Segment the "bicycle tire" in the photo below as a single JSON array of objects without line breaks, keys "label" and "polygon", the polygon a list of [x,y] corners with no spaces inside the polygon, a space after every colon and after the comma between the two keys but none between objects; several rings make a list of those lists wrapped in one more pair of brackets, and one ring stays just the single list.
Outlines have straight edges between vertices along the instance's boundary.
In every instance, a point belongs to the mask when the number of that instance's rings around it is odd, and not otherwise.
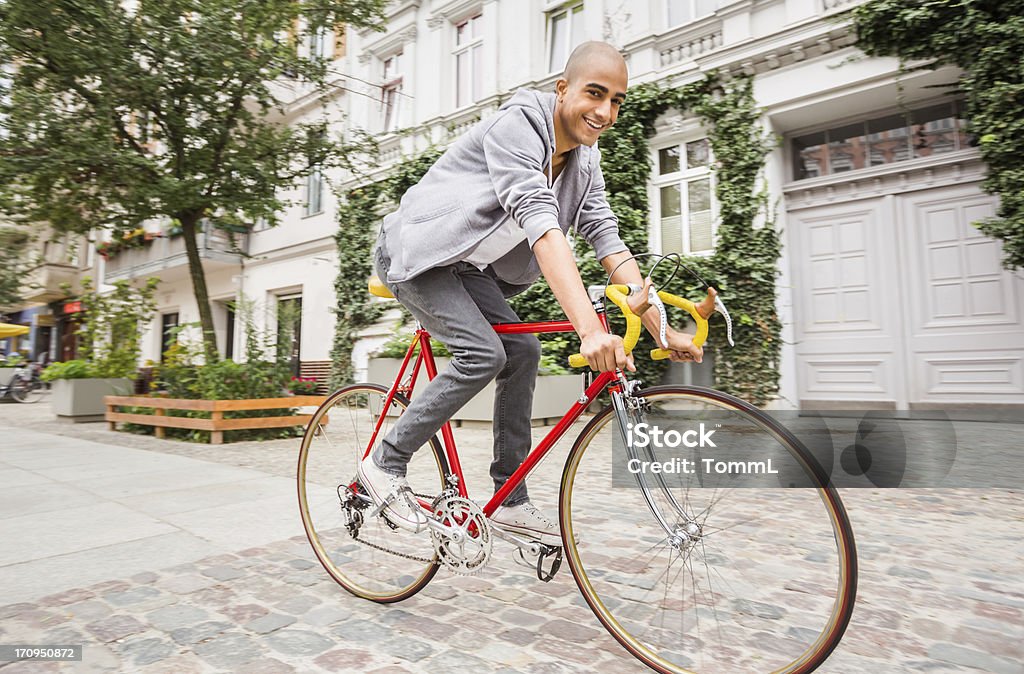
[{"label": "bicycle tire", "polygon": [[[355,534],[346,524],[341,495],[347,485],[356,485],[356,465],[365,454],[375,423],[380,416],[388,388],[375,384],[355,384],[333,393],[314,413],[304,433],[298,459],[297,483],[300,512],[307,537],[320,563],[336,582],[355,596],[380,603],[392,603],[411,597],[431,580],[439,568],[429,533],[421,532],[416,534],[392,528],[382,515],[364,519]],[[439,441],[435,438],[413,455],[408,467],[409,484],[417,494],[438,495],[443,488],[446,466]],[[396,394],[392,406],[396,418],[410,404],[405,397]],[[390,425],[390,411],[386,415],[377,439],[382,438]],[[369,512],[373,507],[362,507],[360,514]]]},{"label": "bicycle tire", "polygon": [[10,394],[13,399],[20,403],[34,403],[39,401],[43,397],[43,392],[41,383],[32,379],[27,379],[21,376],[14,377],[9,385]]},{"label": "bicycle tire", "polygon": [[626,455],[611,405],[596,415],[579,434],[565,461],[561,487],[559,516],[566,559],[585,600],[605,628],[627,650],[654,671],[669,673],[752,671],[802,673],[814,671],[836,648],[852,616],[857,584],[856,547],[848,516],[824,469],[801,442],[760,410],[733,396],[699,387],[659,386],[637,393],[651,408],[648,418],[692,423],[696,419],[725,419],[725,429],[741,431],[740,451],[756,450],[790,459],[788,469],[799,466],[802,488],[700,488],[690,476],[676,476],[667,488],[683,505],[683,515],[677,515],[658,486],[653,489],[659,511],[673,515],[676,527],[683,521],[697,522],[699,532],[685,550],[673,549],[638,488],[635,475],[623,473],[622,462]]}]

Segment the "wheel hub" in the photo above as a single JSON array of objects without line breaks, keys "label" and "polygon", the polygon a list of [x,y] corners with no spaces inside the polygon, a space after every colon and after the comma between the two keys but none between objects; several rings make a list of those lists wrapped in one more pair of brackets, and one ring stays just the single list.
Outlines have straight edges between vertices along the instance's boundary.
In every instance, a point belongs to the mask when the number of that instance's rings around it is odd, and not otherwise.
[{"label": "wheel hub", "polygon": [[670,539],[670,544],[678,550],[685,551],[695,546],[700,540],[702,536],[702,527],[694,521],[679,524],[673,531],[673,535]]}]

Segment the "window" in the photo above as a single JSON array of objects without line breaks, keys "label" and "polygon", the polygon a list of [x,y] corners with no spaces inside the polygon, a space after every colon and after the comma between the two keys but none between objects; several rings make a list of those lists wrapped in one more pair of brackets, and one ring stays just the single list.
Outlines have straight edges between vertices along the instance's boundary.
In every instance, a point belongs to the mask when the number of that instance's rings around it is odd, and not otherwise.
[{"label": "window", "polygon": [[347,52],[347,24],[343,23],[340,23],[335,26],[334,31],[333,58],[336,59],[340,59],[346,56]]},{"label": "window", "polygon": [[710,146],[706,137],[695,140],[676,144],[658,149],[657,174],[654,181],[660,205],[658,223],[661,244],[660,253],[698,254],[712,251],[714,242],[713,185],[712,185]]},{"label": "window", "polygon": [[667,0],[668,27],[673,27],[693,21],[707,15],[714,13],[720,4],[720,0]]},{"label": "window", "polygon": [[910,111],[909,115],[896,113],[792,138],[791,145],[794,162],[794,179],[799,180],[951,152],[968,148],[966,121],[963,117],[961,102],[951,102]]},{"label": "window", "polygon": [[548,15],[548,72],[560,72],[567,61],[572,49],[583,41],[584,37],[583,14],[583,4],[579,3],[554,11]]},{"label": "window", "polygon": [[[310,171],[305,180],[304,201],[304,216],[311,216],[321,213],[323,209],[322,199],[324,182],[320,166],[318,162],[318,157],[314,155],[314,151],[310,150],[307,160],[310,167]],[[322,127],[313,127],[307,131],[310,142],[312,148],[320,146],[326,139],[326,130]]]},{"label": "window", "polygon": [[306,179],[304,216],[311,216],[321,213],[323,209],[322,204],[323,179],[319,168],[313,168]]},{"label": "window", "polygon": [[384,124],[383,131],[388,132],[398,131],[399,126],[399,119],[401,108],[402,87],[401,62],[402,52],[399,52],[383,61],[382,94],[381,101]]},{"label": "window", "polygon": [[320,27],[310,31],[307,36],[307,50],[308,58],[313,59],[323,59],[327,57],[328,37],[328,30],[324,27]]},{"label": "window", "polygon": [[301,331],[302,301],[301,295],[278,297],[277,306],[277,348],[278,362],[287,362],[290,370],[294,376],[299,376]]},{"label": "window", "polygon": [[455,39],[454,56],[456,73],[455,77],[456,87],[456,108],[471,104],[480,98],[482,87],[482,26],[481,15],[477,15],[455,25]]},{"label": "window", "polygon": [[236,323],[235,303],[231,302],[225,303],[226,315],[226,330],[224,356],[225,360],[232,360],[234,356],[234,346]]},{"label": "window", "polygon": [[170,347],[176,343],[177,339],[177,330],[179,323],[179,312],[162,313],[161,320],[161,362],[164,362],[165,356]]}]

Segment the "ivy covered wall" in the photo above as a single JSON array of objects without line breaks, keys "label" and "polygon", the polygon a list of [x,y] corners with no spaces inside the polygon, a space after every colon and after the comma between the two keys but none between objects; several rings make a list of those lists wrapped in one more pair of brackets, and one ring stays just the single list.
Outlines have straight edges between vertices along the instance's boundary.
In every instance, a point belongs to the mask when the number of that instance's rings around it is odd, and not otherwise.
[{"label": "ivy covered wall", "polygon": [[982,232],[1003,241],[1004,265],[1008,270],[1024,266],[1024,142],[1024,0],[944,0],[940,2],[907,2],[903,0],[872,0],[852,9],[853,26],[858,35],[857,46],[870,56],[895,56],[903,60],[929,59],[929,68],[952,63],[965,71],[957,84],[965,95],[970,132],[978,139],[981,155],[989,170],[982,189],[1001,198],[997,216],[976,224]]},{"label": "ivy covered wall", "polygon": [[[778,393],[781,324],[776,311],[775,282],[780,245],[770,218],[768,226],[754,227],[759,215],[766,214],[767,196],[758,185],[760,170],[775,141],[761,128],[749,78],[738,78],[723,83],[712,77],[672,90],[649,84],[633,87],[615,125],[601,137],[602,163],[610,205],[618,218],[621,236],[634,253],[648,251],[648,185],[651,169],[649,142],[657,117],[672,108],[700,118],[707,130],[715,160],[718,229],[714,255],[688,258],[684,263],[720,291],[734,318],[735,349],[726,345],[724,320],[714,317],[706,350],[714,350],[716,387],[762,406]],[[397,202],[403,192],[421,177],[440,153],[436,149],[400,164],[387,180],[348,192],[339,211],[339,258],[344,261],[336,283],[338,301],[332,384],[336,386],[352,379],[351,354],[356,333],[379,318],[380,306],[369,302],[365,281],[372,272],[372,251],[381,208]],[[551,320],[563,314],[543,279],[511,302],[523,321]],[[652,361],[645,355],[655,344],[646,334],[638,347],[637,365],[642,379],[651,385],[659,381],[669,363]],[[603,283],[606,275],[584,240],[579,240],[577,254],[585,283]],[[540,335],[563,360],[578,349],[578,341],[571,335]],[[668,290],[697,300],[703,295],[703,288],[684,272]],[[621,335],[622,321],[617,319],[612,321]]]}]

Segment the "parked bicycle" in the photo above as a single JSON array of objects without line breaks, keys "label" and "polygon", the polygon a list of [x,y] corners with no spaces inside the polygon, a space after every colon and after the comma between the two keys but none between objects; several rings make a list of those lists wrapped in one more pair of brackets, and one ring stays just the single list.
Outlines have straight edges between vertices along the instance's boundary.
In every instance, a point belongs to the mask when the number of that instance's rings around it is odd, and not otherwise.
[{"label": "parked bicycle", "polygon": [[16,401],[24,403],[33,403],[41,400],[47,388],[40,378],[41,366],[37,363],[31,363],[16,370],[9,381],[5,384],[0,384],[0,399],[9,396]]},{"label": "parked bicycle", "polygon": [[[553,578],[564,556],[583,597],[603,626],[634,656],[658,672],[810,672],[819,666],[839,643],[853,612],[858,564],[848,516],[825,471],[800,441],[766,414],[742,400],[712,389],[675,385],[645,387],[624,371],[585,375],[585,390],[501,489],[483,507],[470,499],[450,424],[412,457],[407,475],[417,500],[429,514],[427,530],[412,534],[391,524],[357,481],[356,467],[406,408],[422,368],[432,380],[437,372],[428,334],[418,325],[395,381],[389,385],[355,384],[334,392],[314,414],[303,437],[298,462],[298,496],[304,528],[317,557],[333,579],[355,596],[385,604],[413,597],[443,567],[458,575],[477,572],[490,560],[494,537],[511,543],[521,560],[528,560],[542,582]],[[511,533],[489,519],[510,492],[528,476],[601,394],[608,392],[611,401],[579,430],[562,471],[559,505],[562,546],[547,546]],[[665,453],[639,441],[641,425],[673,429],[713,470],[701,475],[666,471]],[[757,465],[774,458],[784,485],[756,483],[735,486],[714,476],[715,452],[725,446]],[[591,299],[606,328],[605,297],[622,310],[627,322],[625,346],[631,352],[640,335],[640,320],[631,313],[625,297],[639,288],[611,285],[590,288]],[[648,299],[687,310],[697,325],[694,344],[704,344],[712,311],[729,314],[711,289],[699,305],[660,290]],[[495,332],[572,332],[569,321],[494,325]],[[374,279],[369,292],[387,298],[391,292]],[[632,470],[660,462],[663,471]],[[653,358],[668,357],[655,349]]]}]

